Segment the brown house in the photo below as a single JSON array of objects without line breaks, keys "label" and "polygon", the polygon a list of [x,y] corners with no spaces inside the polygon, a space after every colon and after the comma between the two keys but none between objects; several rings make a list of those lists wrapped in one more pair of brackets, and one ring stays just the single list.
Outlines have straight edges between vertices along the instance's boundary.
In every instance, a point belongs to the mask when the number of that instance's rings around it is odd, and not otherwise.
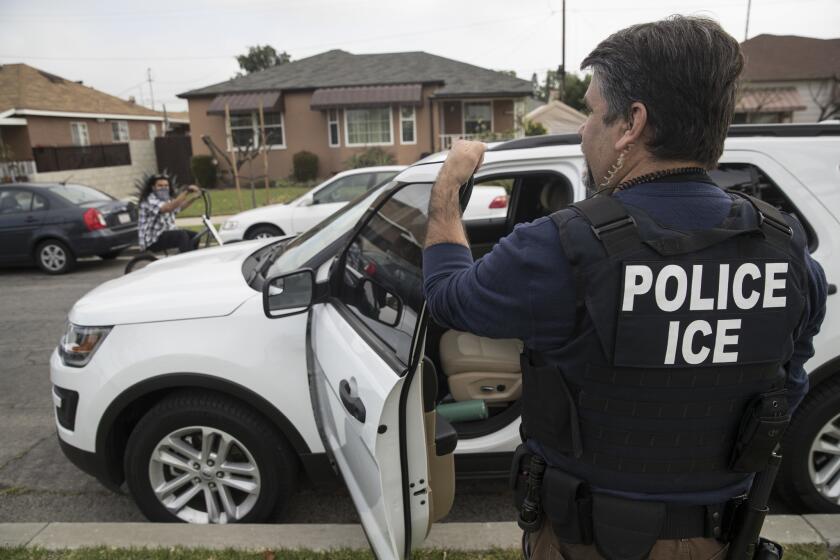
[{"label": "brown house", "polygon": [[[425,154],[448,148],[454,138],[504,138],[519,135],[525,99],[531,95],[531,83],[505,74],[422,52],[415,52],[356,55],[340,50],[333,50],[321,54],[207,87],[186,92],[178,96],[188,100],[194,154],[209,153],[200,137],[207,134],[222,148],[239,148],[260,143],[259,106],[263,106],[269,155],[269,174],[273,179],[291,175],[293,154],[304,150],[314,153],[319,157],[319,176],[327,176],[344,169],[350,156],[372,146],[379,147],[392,154],[398,164],[410,164]],[[231,114],[230,138],[225,132],[225,107]]]},{"label": "brown house", "polygon": [[93,148],[87,150],[91,155],[83,167],[100,167],[93,159],[102,159],[99,163],[123,165],[128,153],[128,143],[133,140],[149,140],[163,134],[166,121],[182,124],[189,122],[182,118],[167,119],[164,114],[99,91],[78,82],[70,81],[24,64],[7,64],[0,67],[0,162],[7,174],[8,168],[15,167],[16,174],[32,176],[37,172],[56,171],[68,168],[78,157],[62,153],[56,154],[56,148],[90,146],[105,146],[95,158]]},{"label": "brown house", "polygon": [[742,78],[744,84],[741,90],[736,108],[735,121],[741,123],[815,122],[840,116],[840,39],[821,39],[797,36],[781,36],[761,34],[740,44],[745,57],[745,66]]}]

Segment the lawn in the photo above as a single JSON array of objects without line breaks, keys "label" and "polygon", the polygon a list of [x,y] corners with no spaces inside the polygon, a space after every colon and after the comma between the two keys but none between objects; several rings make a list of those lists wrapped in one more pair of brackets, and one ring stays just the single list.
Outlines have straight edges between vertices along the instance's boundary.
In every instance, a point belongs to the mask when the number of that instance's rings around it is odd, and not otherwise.
[{"label": "lawn", "polygon": [[[278,203],[287,202],[302,195],[311,189],[311,185],[298,184],[294,183],[289,185],[270,188],[267,202],[266,195],[266,190],[263,185],[255,186],[256,203],[257,207]],[[219,216],[235,214],[240,211],[237,194],[235,188],[215,189],[208,190],[211,200],[213,216]],[[204,211],[201,199],[199,199],[188,208],[178,214],[178,217],[200,217]],[[242,210],[253,209],[251,191],[249,187],[241,188],[242,201]]]},{"label": "lawn", "polygon": [[[103,547],[61,551],[49,551],[41,549],[21,548],[0,548],[0,560],[192,560],[374,560],[371,551],[353,550],[339,550],[327,552],[316,552],[304,550],[282,550],[253,552],[234,550],[215,551],[211,550],[174,548],[170,549],[114,549]],[[468,552],[433,549],[413,551],[412,557],[418,560],[521,560],[520,550],[502,549]],[[831,560],[840,558],[826,550],[824,546],[810,545],[791,545],[784,548],[784,560]]]}]

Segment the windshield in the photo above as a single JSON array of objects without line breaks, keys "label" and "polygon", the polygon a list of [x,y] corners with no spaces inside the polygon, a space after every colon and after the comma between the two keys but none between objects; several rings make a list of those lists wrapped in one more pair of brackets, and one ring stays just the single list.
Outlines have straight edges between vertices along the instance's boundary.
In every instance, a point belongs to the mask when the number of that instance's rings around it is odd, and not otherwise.
[{"label": "windshield", "polygon": [[388,183],[349,203],[343,208],[292,241],[272,264],[268,271],[266,278],[276,275],[297,270],[324,249],[350,231],[377,197],[392,183]]},{"label": "windshield", "polygon": [[56,185],[47,187],[48,190],[60,196],[74,205],[80,205],[88,202],[109,201],[115,200],[114,198],[104,193],[93,188],[82,185],[69,184],[65,185]]}]

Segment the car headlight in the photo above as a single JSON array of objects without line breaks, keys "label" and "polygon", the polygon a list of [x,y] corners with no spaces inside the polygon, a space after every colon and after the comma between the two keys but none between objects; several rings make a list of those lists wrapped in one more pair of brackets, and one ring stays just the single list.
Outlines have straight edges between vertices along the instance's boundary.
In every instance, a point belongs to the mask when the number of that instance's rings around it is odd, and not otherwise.
[{"label": "car headlight", "polygon": [[236,229],[239,225],[237,221],[233,220],[228,220],[223,223],[223,224],[221,228],[223,230],[229,230]]},{"label": "car headlight", "polygon": [[59,345],[59,353],[65,366],[82,367],[87,365],[112,328],[111,326],[101,327],[92,327],[80,326],[69,323],[67,329]]}]

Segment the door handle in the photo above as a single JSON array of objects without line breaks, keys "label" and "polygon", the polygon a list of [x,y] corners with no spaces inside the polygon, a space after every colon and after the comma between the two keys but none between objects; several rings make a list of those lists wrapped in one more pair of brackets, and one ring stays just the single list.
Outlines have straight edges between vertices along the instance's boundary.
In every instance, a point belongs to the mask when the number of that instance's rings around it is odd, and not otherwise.
[{"label": "door handle", "polygon": [[364,423],[366,418],[366,410],[362,400],[358,397],[352,396],[350,383],[346,380],[341,380],[339,387],[339,395],[343,405],[352,416],[362,423]]},{"label": "door handle", "polygon": [[24,221],[27,223],[32,223],[36,221],[36,219],[32,216],[27,216],[26,220]]},{"label": "door handle", "polygon": [[837,285],[832,283],[829,283],[827,287],[827,295],[832,295],[836,293],[837,293]]}]

